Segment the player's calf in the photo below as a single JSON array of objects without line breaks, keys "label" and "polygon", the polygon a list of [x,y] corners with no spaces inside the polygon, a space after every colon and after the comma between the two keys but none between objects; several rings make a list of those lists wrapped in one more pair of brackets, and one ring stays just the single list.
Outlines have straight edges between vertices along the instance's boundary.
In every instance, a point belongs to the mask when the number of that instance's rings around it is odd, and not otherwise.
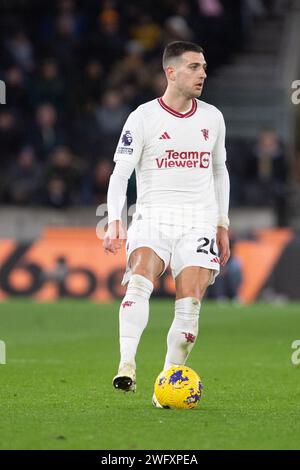
[{"label": "player's calf", "polygon": [[185,364],[186,361],[196,341],[198,330],[198,322],[201,304],[198,298],[188,297],[186,298],[180,299],[175,302],[175,316],[167,337],[167,344],[168,348],[164,366],[164,369],[168,369],[171,365],[178,364]]}]

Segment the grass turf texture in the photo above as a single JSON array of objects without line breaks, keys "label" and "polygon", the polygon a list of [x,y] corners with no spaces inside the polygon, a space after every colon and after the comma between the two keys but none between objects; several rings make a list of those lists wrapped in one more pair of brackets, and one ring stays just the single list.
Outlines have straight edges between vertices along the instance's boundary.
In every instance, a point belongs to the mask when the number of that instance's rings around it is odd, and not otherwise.
[{"label": "grass turf texture", "polygon": [[278,307],[261,304],[240,308],[229,306],[223,307],[207,302],[203,303],[199,339],[187,363],[201,375],[204,386],[204,394],[199,407],[193,410],[163,410],[152,408],[151,401],[154,381],[162,366],[166,348],[166,335],[173,316],[173,302],[152,300],[151,305],[151,317],[138,351],[137,394],[129,394],[113,390],[111,382],[118,365],[118,304],[99,305],[83,301],[64,301],[54,304],[42,304],[20,301],[2,303],[0,313],[0,338],[7,343],[7,365],[0,365],[0,449],[248,449],[300,449],[300,367],[291,364],[292,342],[300,337],[299,303]]}]

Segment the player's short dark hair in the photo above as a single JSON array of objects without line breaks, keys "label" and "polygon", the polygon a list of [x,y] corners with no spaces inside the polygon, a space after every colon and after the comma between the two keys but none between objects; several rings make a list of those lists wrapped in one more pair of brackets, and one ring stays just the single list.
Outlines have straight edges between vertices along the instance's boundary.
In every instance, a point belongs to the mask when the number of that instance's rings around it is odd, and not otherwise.
[{"label": "player's short dark hair", "polygon": [[186,41],[175,41],[170,43],[166,46],[166,47],[163,54],[163,60],[162,60],[164,70],[168,65],[170,59],[179,57],[186,52],[191,52],[204,53],[204,51],[202,47],[194,43]]}]

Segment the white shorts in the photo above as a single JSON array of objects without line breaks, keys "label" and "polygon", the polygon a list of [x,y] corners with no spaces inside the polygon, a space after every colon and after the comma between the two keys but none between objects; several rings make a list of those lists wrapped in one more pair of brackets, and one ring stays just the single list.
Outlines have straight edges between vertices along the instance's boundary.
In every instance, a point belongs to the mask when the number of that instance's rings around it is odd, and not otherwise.
[{"label": "white shorts", "polygon": [[206,268],[212,270],[211,280],[210,284],[213,284],[220,269],[218,251],[216,243],[216,231],[213,227],[199,228],[187,228],[161,224],[157,225],[149,221],[137,220],[132,223],[128,230],[126,246],[126,251],[127,267],[122,281],[122,285],[126,285],[132,275],[129,263],[129,259],[132,252],[138,248],[143,247],[151,248],[164,262],[164,268],[160,275],[162,275],[170,264],[173,278],[175,279],[184,268],[191,266],[197,266]]}]

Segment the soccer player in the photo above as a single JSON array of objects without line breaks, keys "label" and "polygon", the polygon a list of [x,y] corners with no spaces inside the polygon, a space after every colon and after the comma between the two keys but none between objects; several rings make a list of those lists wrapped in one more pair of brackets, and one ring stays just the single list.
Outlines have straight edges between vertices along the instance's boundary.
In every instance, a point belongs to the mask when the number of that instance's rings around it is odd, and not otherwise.
[{"label": "soccer player", "polygon": [[116,253],[121,247],[126,233],[120,217],[125,202],[128,180],[135,169],[137,184],[137,194],[136,211],[128,231],[126,244],[127,266],[122,285],[128,284],[126,294],[121,303],[119,315],[120,343],[120,361],[118,373],[113,380],[113,387],[127,391],[136,391],[136,369],[135,356],[141,336],[148,322],[150,298],[154,283],[170,265],[176,288],[175,315],[167,337],[167,352],[164,365],[164,370],[174,364],[184,365],[197,337],[201,301],[208,286],[213,283],[221,265],[225,265],[230,256],[228,234],[229,178],[226,166],[225,126],[222,114],[217,108],[199,100],[206,77],[206,64],[203,49],[195,43],[177,41],[166,45],[163,56],[163,66],[167,80],[167,87],[163,96],[141,105],[130,114],[124,126],[114,157],[115,167],[110,179],[107,198],[108,206],[108,228],[102,245],[107,252]]}]

